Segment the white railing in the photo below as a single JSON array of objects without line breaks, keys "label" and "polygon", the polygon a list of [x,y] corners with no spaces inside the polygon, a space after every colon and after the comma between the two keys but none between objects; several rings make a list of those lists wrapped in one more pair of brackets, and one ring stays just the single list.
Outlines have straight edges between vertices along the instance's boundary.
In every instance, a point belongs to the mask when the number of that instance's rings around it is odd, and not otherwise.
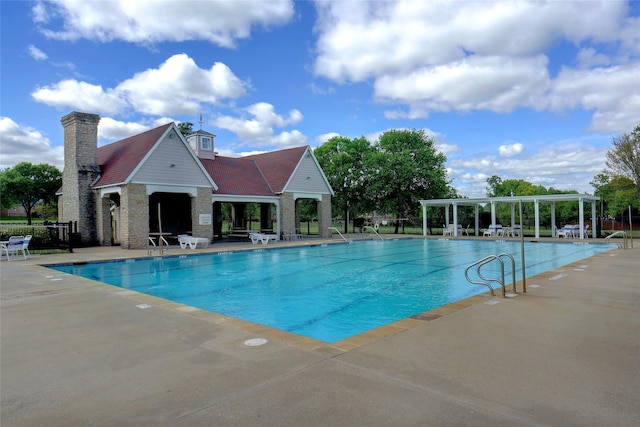
[{"label": "white railing", "polygon": [[349,242],[348,241],[336,227],[328,227],[329,230],[335,230],[345,242]]},{"label": "white railing", "polygon": [[380,237],[380,240],[384,240],[379,234],[375,228],[371,226],[364,226],[362,229],[363,231],[368,228],[369,230],[370,228],[379,239]]}]

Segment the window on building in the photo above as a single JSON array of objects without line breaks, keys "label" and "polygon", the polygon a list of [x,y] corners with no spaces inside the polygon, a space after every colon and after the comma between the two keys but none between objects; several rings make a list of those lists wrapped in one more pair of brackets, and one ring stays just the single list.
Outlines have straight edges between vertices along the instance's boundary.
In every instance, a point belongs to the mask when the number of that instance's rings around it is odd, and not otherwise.
[{"label": "window on building", "polygon": [[210,150],[212,149],[211,142],[211,138],[209,137],[202,137],[201,140],[201,149],[204,150]]}]

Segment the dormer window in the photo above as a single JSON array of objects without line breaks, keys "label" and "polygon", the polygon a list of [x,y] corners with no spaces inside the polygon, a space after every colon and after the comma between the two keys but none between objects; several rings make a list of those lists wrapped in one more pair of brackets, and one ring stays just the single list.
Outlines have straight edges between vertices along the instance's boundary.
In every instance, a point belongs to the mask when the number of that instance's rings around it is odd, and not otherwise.
[{"label": "dormer window", "polygon": [[202,137],[201,140],[201,147],[199,147],[203,150],[211,151],[212,149],[211,137]]}]

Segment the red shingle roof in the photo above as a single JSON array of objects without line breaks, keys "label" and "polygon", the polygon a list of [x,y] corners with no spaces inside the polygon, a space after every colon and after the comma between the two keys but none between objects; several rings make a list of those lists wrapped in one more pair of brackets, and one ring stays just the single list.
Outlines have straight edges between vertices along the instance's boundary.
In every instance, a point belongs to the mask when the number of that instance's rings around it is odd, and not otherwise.
[{"label": "red shingle roof", "polygon": [[254,160],[262,172],[269,183],[274,193],[281,193],[294,171],[307,148],[306,146],[291,148],[255,155],[247,156],[242,159],[247,159]]},{"label": "red shingle roof", "polygon": [[244,158],[234,158],[219,156],[214,159],[200,159],[205,168],[218,187],[216,194],[240,195],[253,196],[273,196],[274,194],[258,167],[255,161]]},{"label": "red shingle roof", "polygon": [[[307,148],[304,146],[238,158],[218,156],[214,159],[200,159],[207,172],[218,187],[217,194],[256,196],[273,196],[282,192]],[[104,146],[98,149],[98,163],[101,168],[101,176],[93,186],[98,187],[121,184],[125,181],[172,124],[170,123],[159,127]]]},{"label": "red shingle roof", "polygon": [[101,176],[94,186],[97,187],[110,185],[114,185],[122,183],[127,179],[149,151],[171,125],[171,123],[159,127],[133,136],[98,148],[98,163],[101,168]]}]

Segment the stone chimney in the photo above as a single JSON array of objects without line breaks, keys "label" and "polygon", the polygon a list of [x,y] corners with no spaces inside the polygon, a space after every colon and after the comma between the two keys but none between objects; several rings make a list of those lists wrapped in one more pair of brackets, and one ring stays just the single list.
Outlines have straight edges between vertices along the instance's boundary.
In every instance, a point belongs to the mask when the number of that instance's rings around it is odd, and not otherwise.
[{"label": "stone chimney", "polygon": [[77,112],[72,112],[60,118],[64,129],[64,156],[65,160],[63,174],[62,217],[61,221],[66,222],[73,221],[78,223],[78,230],[82,244],[87,245],[96,244],[97,240],[95,199],[92,185],[100,173],[97,156],[97,132],[100,115]]}]

